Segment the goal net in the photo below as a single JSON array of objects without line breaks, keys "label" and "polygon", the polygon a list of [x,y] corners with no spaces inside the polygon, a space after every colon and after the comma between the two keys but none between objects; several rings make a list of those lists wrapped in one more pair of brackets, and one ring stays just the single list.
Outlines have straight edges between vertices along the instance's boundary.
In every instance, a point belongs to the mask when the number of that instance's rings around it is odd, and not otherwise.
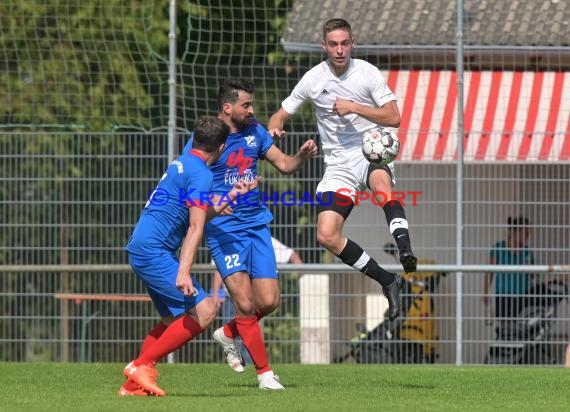
[{"label": "goal net", "polygon": [[[2,127],[9,130],[14,128],[99,131],[128,130],[166,130],[168,122],[169,80],[169,2],[153,0],[60,0],[56,1],[38,0],[27,1],[3,0],[0,4],[0,67],[0,103],[3,109]],[[229,76],[245,76],[257,80],[259,109],[265,111],[265,102],[271,101],[270,110],[274,110],[278,97],[267,89],[288,88],[291,84],[283,84],[283,68],[274,64],[283,57],[278,33],[291,2],[285,1],[270,2],[260,1],[241,4],[219,0],[206,2],[181,0],[176,2],[177,25],[176,30],[177,57],[176,68],[178,128],[189,130],[198,115],[216,113],[215,96],[219,79]]]}]

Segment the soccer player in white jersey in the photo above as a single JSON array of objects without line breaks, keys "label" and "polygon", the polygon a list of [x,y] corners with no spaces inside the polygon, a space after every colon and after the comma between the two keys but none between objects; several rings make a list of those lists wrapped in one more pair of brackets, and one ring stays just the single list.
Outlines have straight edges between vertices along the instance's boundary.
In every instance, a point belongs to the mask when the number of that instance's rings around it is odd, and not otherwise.
[{"label": "soccer player in white jersey", "polygon": [[[376,201],[381,204],[390,230],[398,246],[400,262],[407,273],[416,271],[417,259],[412,250],[405,212],[401,203],[391,198],[392,188],[395,183],[394,165],[382,166],[372,164],[365,159],[361,151],[362,137],[366,131],[380,127],[399,127],[400,116],[395,97],[377,68],[363,60],[351,58],[354,41],[350,24],[344,19],[335,18],[324,23],[322,46],[327,55],[327,59],[314,67],[305,74],[269,121],[268,128],[276,139],[284,136],[284,124],[306,101],[311,103],[315,113],[326,167],[325,172],[317,188],[318,198],[317,239],[319,243],[343,261],[381,284],[389,305],[389,317],[394,320],[400,313],[400,289],[403,281],[399,276],[383,269],[355,242],[343,236],[342,228],[354,205],[356,192],[366,190],[381,194],[376,197]],[[350,199],[345,198],[350,190]]]}]

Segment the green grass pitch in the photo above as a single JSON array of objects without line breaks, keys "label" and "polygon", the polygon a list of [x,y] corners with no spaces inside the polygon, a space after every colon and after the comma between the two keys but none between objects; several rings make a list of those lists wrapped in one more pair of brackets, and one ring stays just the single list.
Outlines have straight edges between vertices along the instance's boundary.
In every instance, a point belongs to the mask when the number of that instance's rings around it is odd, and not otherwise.
[{"label": "green grass pitch", "polygon": [[165,398],[118,398],[117,392],[124,379],[121,374],[123,365],[115,364],[9,363],[0,363],[0,411],[170,411],[322,411],[567,411],[570,404],[570,371],[562,368],[462,367],[449,366],[343,365],[318,366],[298,365],[273,365],[286,389],[282,392],[263,391],[257,388],[255,374],[251,366],[240,376],[224,365],[198,364],[162,364],[157,367],[161,375],[157,383],[168,393]]}]

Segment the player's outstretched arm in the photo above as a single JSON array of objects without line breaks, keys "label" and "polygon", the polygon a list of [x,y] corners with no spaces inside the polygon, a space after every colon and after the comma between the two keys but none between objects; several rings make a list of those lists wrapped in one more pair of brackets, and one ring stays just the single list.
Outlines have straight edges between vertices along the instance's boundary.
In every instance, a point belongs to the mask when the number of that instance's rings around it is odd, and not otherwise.
[{"label": "player's outstretched arm", "polygon": [[274,139],[278,140],[285,137],[286,133],[283,129],[286,121],[292,116],[282,108],[281,108],[270,117],[267,128],[270,134]]},{"label": "player's outstretched arm", "polygon": [[312,158],[318,154],[318,147],[314,140],[309,139],[300,147],[298,153],[292,156],[285,154],[277,147],[273,145],[266,153],[265,158],[279,171],[284,174],[290,174],[295,172],[301,168],[308,159]]}]

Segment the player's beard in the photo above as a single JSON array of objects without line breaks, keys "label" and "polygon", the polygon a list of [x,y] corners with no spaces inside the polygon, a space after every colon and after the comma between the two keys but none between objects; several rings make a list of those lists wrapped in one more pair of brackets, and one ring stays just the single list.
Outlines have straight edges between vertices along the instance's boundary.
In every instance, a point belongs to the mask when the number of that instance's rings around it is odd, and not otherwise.
[{"label": "player's beard", "polygon": [[243,118],[239,118],[232,116],[231,121],[237,130],[240,130],[245,128],[248,127],[251,123],[253,119],[251,116],[247,116]]}]

